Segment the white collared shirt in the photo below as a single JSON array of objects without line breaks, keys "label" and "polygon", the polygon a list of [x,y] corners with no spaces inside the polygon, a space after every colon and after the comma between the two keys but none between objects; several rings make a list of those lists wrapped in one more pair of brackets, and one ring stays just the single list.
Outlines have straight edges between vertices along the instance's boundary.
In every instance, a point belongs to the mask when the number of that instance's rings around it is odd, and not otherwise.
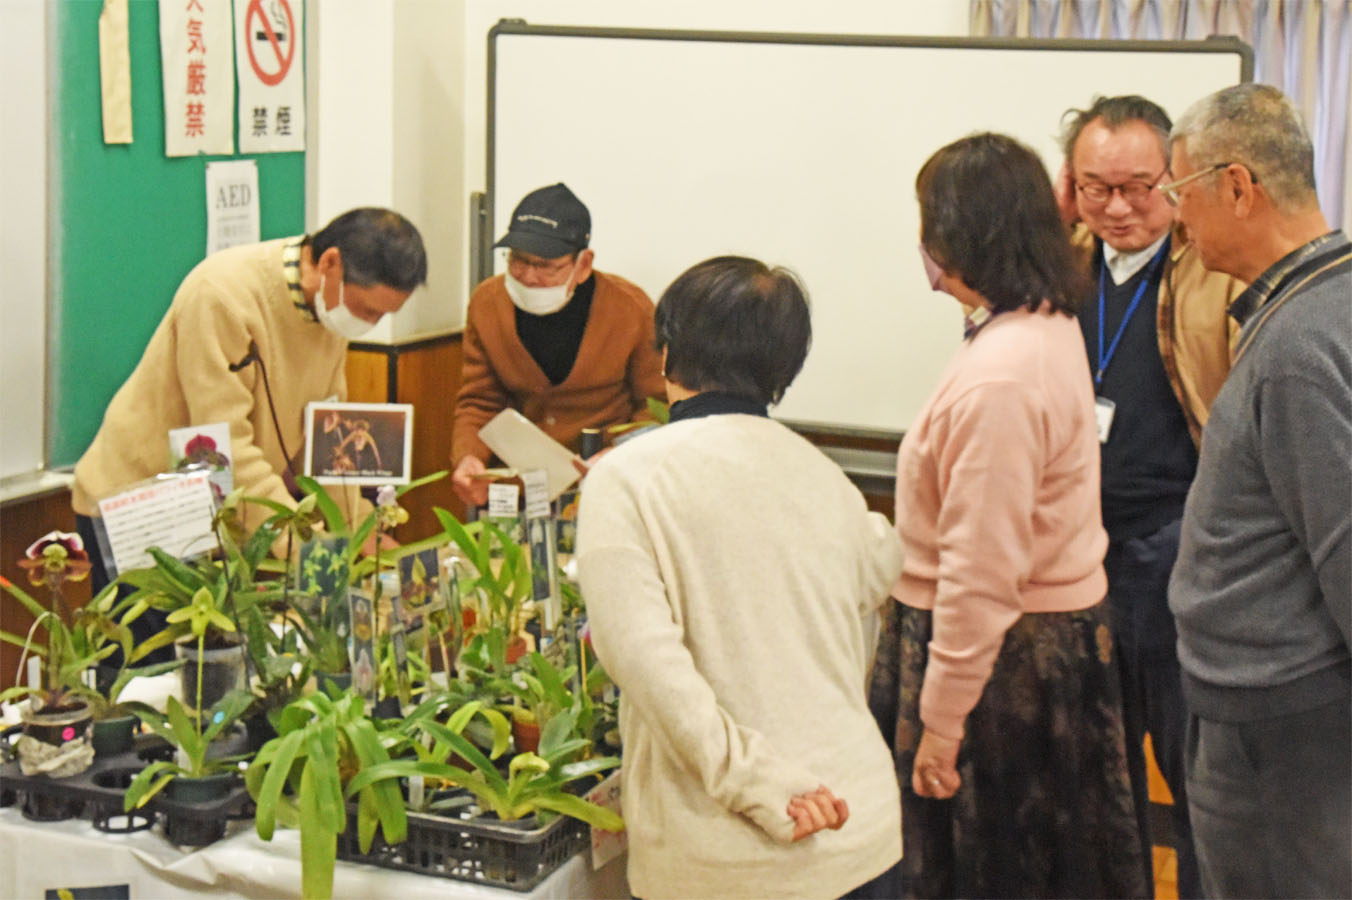
[{"label": "white collared shirt", "polygon": [[1169,235],[1167,230],[1156,241],[1146,248],[1136,251],[1124,252],[1116,250],[1105,242],[1103,246],[1104,260],[1115,285],[1119,285],[1128,280],[1151,260]]}]

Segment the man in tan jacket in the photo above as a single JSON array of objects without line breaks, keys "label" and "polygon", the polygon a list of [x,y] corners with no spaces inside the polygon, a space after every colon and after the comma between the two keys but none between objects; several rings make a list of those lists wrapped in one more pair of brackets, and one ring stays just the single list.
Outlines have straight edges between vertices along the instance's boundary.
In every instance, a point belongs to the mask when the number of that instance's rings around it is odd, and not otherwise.
[{"label": "man in tan jacket", "polygon": [[452,440],[453,486],[460,499],[472,507],[486,503],[488,483],[480,477],[493,454],[478,436],[479,429],[505,408],[515,408],[570,450],[578,451],[582,428],[604,428],[646,417],[647,397],[665,399],[660,358],[655,346],[652,303],[642,289],[618,276],[594,270],[589,211],[562,182],[532,191],[516,206],[507,232],[494,246],[508,248],[506,273],[486,279],[471,295],[463,344],[463,382],[455,405]]},{"label": "man in tan jacket", "polygon": [[1232,328],[1226,308],[1245,286],[1236,280],[1204,269],[1196,251],[1174,227],[1174,211],[1157,187],[1167,180],[1170,119],[1158,105],[1137,95],[1096,99],[1089,109],[1069,111],[1063,141],[1067,165],[1057,187],[1065,219],[1077,224],[1071,239],[1081,248],[1095,289],[1079,313],[1095,387],[1101,446],[1103,522],[1111,540],[1105,561],[1123,691],[1126,752],[1142,842],[1147,885],[1152,883],[1150,816],[1143,738],[1150,733],[1155,760],[1173,795],[1172,820],[1180,897],[1201,896],[1184,789],[1183,745],[1186,720],[1177,655],[1175,626],[1167,605],[1167,581],[1177,553],[1183,505],[1197,466],[1197,445],[1212,401],[1229,371]]},{"label": "man in tan jacket", "polygon": [[[86,548],[97,563],[92,577],[97,591],[104,576],[98,533],[98,501],[167,470],[170,460],[168,430],[221,422],[229,423],[234,486],[292,507],[295,466],[305,448],[303,413],[309,401],[346,400],[345,360],[348,341],[371,329],[384,315],[399,310],[415,288],[426,280],[427,262],[421,235],[404,217],[387,209],[361,208],[344,213],[316,233],[230,248],[207,257],[185,277],[135,369],[110,401],[99,431],[75,468],[72,503]],[[260,507],[246,506],[242,511],[250,528],[269,513]],[[359,513],[355,488],[339,496],[353,519]]]}]

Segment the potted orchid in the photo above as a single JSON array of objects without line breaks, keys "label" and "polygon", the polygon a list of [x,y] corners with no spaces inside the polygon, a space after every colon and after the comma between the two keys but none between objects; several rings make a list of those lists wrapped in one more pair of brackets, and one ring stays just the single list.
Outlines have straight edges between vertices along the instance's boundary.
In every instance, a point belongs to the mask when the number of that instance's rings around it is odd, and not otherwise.
[{"label": "potted orchid", "polygon": [[[46,607],[10,581],[0,578],[0,586],[34,616],[35,621],[26,638],[0,631],[0,639],[18,645],[42,658],[41,683],[12,687],[0,693],[0,703],[27,696],[30,702],[23,713],[24,732],[16,747],[23,775],[45,774],[51,777],[69,777],[86,769],[93,762],[92,715],[87,702],[71,695],[71,689],[81,685],[87,671],[97,660],[93,655],[81,655],[71,637],[74,619],[63,593],[64,582],[84,580],[92,568],[79,535],[53,531],[31,544],[19,565],[27,571],[30,584],[47,589],[49,601]],[[32,633],[41,626],[47,639],[40,647],[31,645]]]}]

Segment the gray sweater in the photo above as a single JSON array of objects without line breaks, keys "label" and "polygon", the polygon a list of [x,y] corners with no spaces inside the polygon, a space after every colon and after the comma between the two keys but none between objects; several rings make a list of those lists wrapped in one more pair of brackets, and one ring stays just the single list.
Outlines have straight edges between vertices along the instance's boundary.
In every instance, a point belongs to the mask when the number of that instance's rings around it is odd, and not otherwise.
[{"label": "gray sweater", "polygon": [[1245,721],[1298,712],[1348,695],[1352,669],[1348,638],[1352,627],[1352,260],[1352,247],[1340,231],[1304,246],[1270,267],[1233,306],[1243,324],[1234,367],[1216,399],[1203,436],[1198,473],[1187,499],[1179,556],[1170,581],[1169,600],[1178,624],[1178,648],[1191,712],[1221,721]]}]

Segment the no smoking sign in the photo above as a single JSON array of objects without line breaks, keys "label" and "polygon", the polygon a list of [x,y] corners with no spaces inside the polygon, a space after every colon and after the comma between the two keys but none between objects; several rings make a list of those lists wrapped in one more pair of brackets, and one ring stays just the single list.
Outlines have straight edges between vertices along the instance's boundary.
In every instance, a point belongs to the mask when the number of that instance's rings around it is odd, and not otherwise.
[{"label": "no smoking sign", "polygon": [[289,0],[268,0],[269,10],[265,10],[263,0],[251,0],[247,9],[244,28],[248,60],[259,81],[268,86],[276,86],[284,80],[293,61],[298,37]]}]

